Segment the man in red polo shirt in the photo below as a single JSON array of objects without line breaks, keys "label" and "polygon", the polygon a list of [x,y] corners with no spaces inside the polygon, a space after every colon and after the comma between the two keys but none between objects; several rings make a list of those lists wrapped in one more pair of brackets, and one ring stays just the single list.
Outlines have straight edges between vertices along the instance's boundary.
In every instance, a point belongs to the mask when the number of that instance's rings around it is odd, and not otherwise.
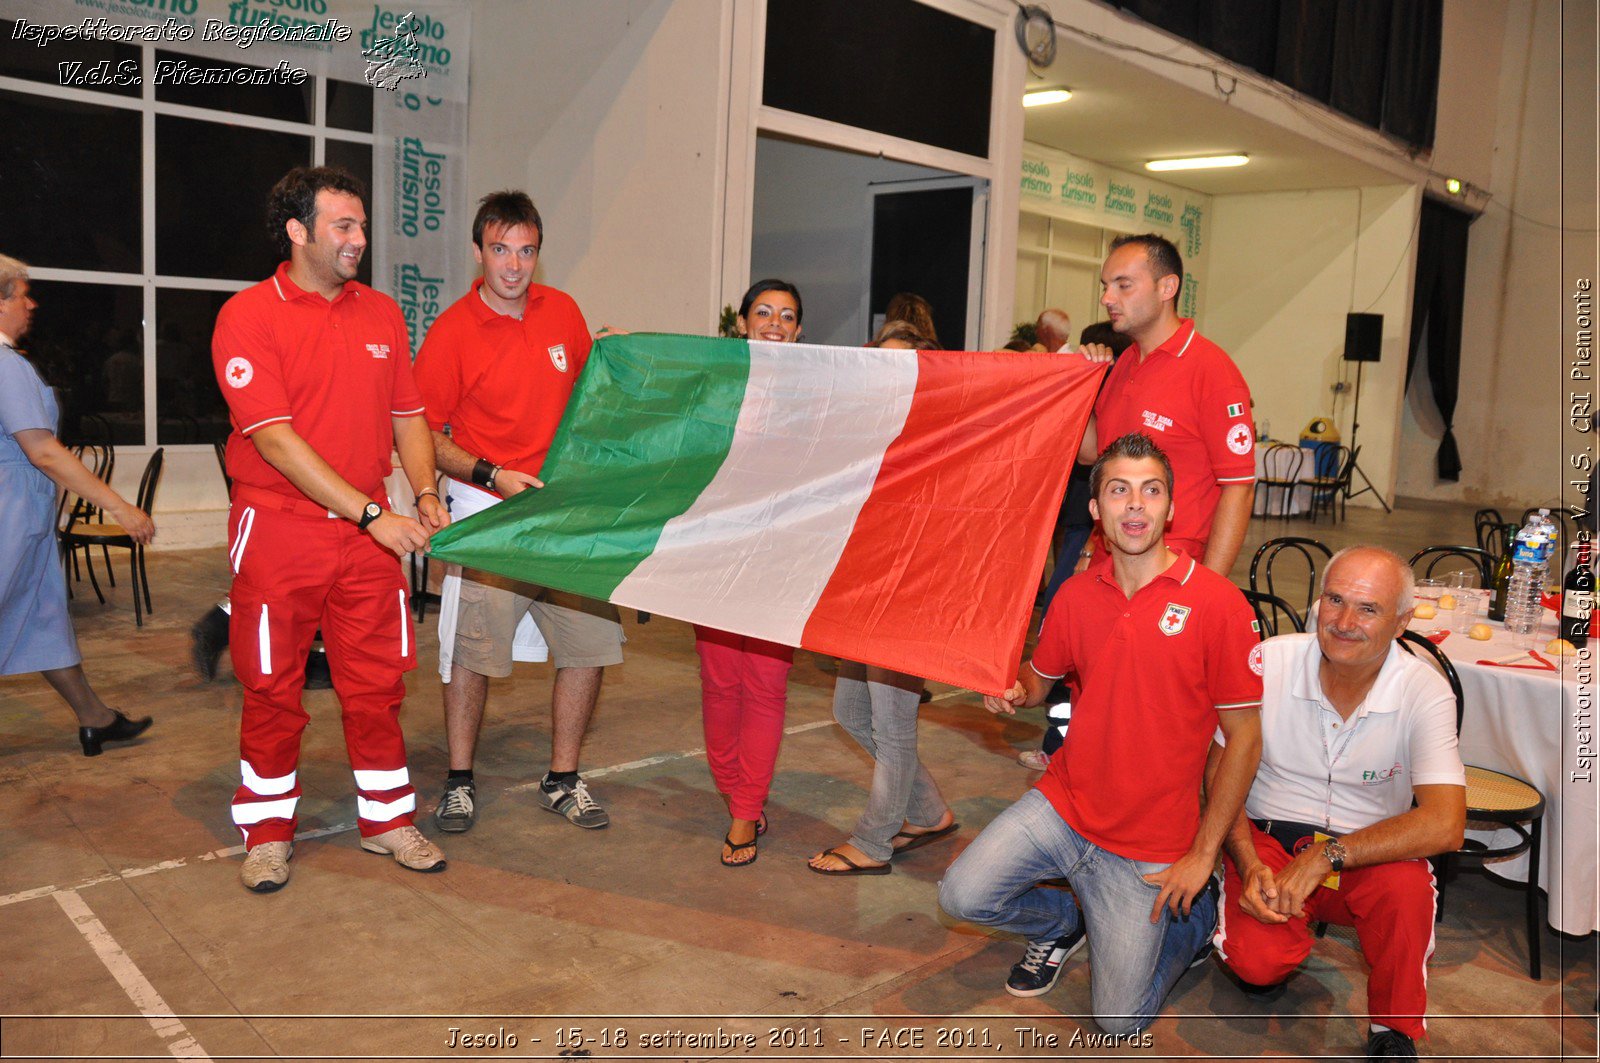
[{"label": "man in red polo shirt", "polygon": [[[355,776],[361,846],[417,871],[442,871],[445,857],[413,825],[415,802],[398,715],[405,691],[402,674],[416,663],[398,554],[421,548],[449,519],[433,487],[433,448],[412,374],[406,328],[396,302],[354,279],[367,245],[364,187],[337,167],[291,169],[269,193],[267,221],[286,260],[272,277],[231,297],[219,313],[213,340],[214,368],[233,423],[225,459],[234,484],[229,533],[232,569],[230,643],[235,673],[244,689],[241,741],[241,784],[232,802],[232,818],[244,833],[248,852],[241,880],[255,892],[272,892],[286,884],[296,822],[300,738],[309,718],[300,702],[307,650],[320,625],[341,707],[347,750]],[[383,485],[395,449],[418,499],[420,522],[389,511]]]},{"label": "man in red polo shirt", "polygon": [[[1218,906],[1213,876],[1220,848],[1250,788],[1259,758],[1261,682],[1253,611],[1236,587],[1163,541],[1171,504],[1173,468],[1148,436],[1131,433],[1108,446],[1091,471],[1091,514],[1099,521],[1112,560],[1066,581],[1051,604],[1036,652],[1010,691],[984,701],[992,713],[1040,704],[1056,680],[1074,671],[1082,685],[1063,744],[1036,788],[996,818],[953,864],[940,886],[940,904],[951,916],[1017,933],[1029,942],[1005,985],[1014,996],[1038,996],[1054,986],[1065,958],[1081,946],[1091,925],[1092,1008],[1100,1027],[1124,1035],[1146,1028],[1185,969],[1208,956]],[[1228,745],[1208,775],[1207,756],[1219,725]],[[1060,876],[1072,883],[1072,892],[1038,884]],[[1203,777],[1207,777],[1205,811],[1199,809]]]},{"label": "man in red polo shirt", "polygon": [[1176,479],[1173,522],[1167,536],[1169,546],[1191,555],[1212,571],[1227,577],[1239,552],[1250,517],[1255,473],[1254,440],[1249,389],[1237,367],[1223,350],[1196,332],[1194,321],[1178,317],[1176,306],[1183,279],[1183,263],[1176,246],[1154,233],[1117,237],[1101,272],[1102,302],[1114,330],[1135,341],[1107,374],[1077,460],[1095,461],[1097,440],[1113,440],[1133,431],[1149,435],[1171,459]]},{"label": "man in red polo shirt", "polygon": [[[441,470],[451,478],[446,491],[457,520],[542,483],[536,478],[588,354],[591,340],[579,307],[566,293],[532,282],[543,238],[542,220],[527,194],[507,190],[483,197],[472,227],[473,251],[484,276],[433,323],[419,353],[416,372]],[[555,665],[550,766],[538,789],[539,805],[588,830],[606,827],[610,819],[577,774],[581,742],[598,698],[604,666],[622,663],[622,632],[616,608],[610,604],[502,578],[489,573],[453,568],[445,583],[440,619],[440,665],[450,768],[434,820],[442,831],[463,832],[476,821],[474,756],[490,678],[510,676],[514,660],[543,660],[546,645]]]}]

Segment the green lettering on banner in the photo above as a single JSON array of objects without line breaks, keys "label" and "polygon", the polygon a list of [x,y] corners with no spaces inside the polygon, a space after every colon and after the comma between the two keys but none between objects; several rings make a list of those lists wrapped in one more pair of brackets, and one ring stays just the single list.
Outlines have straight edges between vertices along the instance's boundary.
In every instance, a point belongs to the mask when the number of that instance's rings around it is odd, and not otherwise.
[{"label": "green lettering on banner", "polygon": [[1197,307],[1198,281],[1192,272],[1185,271],[1182,289],[1180,316],[1190,318],[1196,317]]},{"label": "green lettering on banner", "polygon": [[419,138],[407,137],[401,139],[395,161],[396,172],[395,183],[396,204],[395,213],[399,230],[407,237],[417,237],[421,231],[437,232],[442,227],[446,214],[443,192],[443,174],[447,155],[443,152],[428,152]]},{"label": "green lettering on banner", "polygon": [[451,51],[443,42],[448,37],[447,29],[443,21],[423,13],[391,10],[386,10],[375,3],[371,25],[360,33],[361,49],[365,51],[372,48],[377,41],[391,33],[401,18],[409,16],[412,21],[417,49],[414,59],[433,70],[447,75],[451,62]]},{"label": "green lettering on banner", "polygon": [[406,323],[413,353],[418,351],[423,338],[440,312],[443,278],[426,276],[419,263],[405,262],[397,265],[394,270],[394,292]]},{"label": "green lettering on banner", "polygon": [[1186,203],[1179,220],[1184,236],[1184,244],[1183,253],[1185,257],[1193,257],[1200,252],[1202,245],[1201,231],[1203,216],[1201,209],[1196,204]]},{"label": "green lettering on banner", "polygon": [[1139,209],[1134,201],[1135,190],[1132,185],[1122,183],[1110,178],[1104,201],[1104,209],[1106,213],[1118,214],[1130,217],[1136,217]]},{"label": "green lettering on banner", "polygon": [[1174,217],[1171,207],[1171,196],[1152,191],[1147,194],[1146,201],[1143,211],[1143,216],[1146,221],[1153,222],[1159,225],[1169,226],[1173,223]]}]

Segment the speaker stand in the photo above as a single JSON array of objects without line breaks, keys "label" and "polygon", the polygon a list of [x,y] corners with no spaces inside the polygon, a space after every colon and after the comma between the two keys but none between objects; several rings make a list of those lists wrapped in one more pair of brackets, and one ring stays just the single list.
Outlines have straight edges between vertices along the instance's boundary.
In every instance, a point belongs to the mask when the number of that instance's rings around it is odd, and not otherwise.
[{"label": "speaker stand", "polygon": [[[1352,468],[1351,475],[1344,487],[1344,504],[1348,504],[1349,500],[1369,492],[1375,496],[1387,514],[1392,514],[1392,509],[1372,483],[1355,458],[1359,429],[1359,409],[1361,390],[1363,362],[1357,361],[1357,377],[1352,417],[1350,448],[1352,452]],[[1359,490],[1352,491],[1353,480],[1358,475],[1365,486]]]}]

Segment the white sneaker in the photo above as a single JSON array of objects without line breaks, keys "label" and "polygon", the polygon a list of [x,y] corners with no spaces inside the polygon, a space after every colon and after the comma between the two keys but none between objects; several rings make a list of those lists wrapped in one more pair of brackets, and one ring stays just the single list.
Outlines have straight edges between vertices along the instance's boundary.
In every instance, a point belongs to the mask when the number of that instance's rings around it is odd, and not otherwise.
[{"label": "white sneaker", "polygon": [[410,825],[396,828],[376,836],[362,838],[360,844],[363,849],[373,853],[390,855],[402,866],[408,869],[421,872],[436,872],[446,870],[446,860],[441,850],[430,841],[414,826]]},{"label": "white sneaker", "polygon": [[289,876],[288,862],[292,854],[292,843],[284,841],[259,843],[249,850],[241,869],[241,881],[246,888],[254,892],[267,893],[279,890],[287,883]]},{"label": "white sneaker", "polygon": [[1020,764],[1031,770],[1041,772],[1047,770],[1050,759],[1048,755],[1037,749],[1030,749],[1019,754],[1017,759]]}]

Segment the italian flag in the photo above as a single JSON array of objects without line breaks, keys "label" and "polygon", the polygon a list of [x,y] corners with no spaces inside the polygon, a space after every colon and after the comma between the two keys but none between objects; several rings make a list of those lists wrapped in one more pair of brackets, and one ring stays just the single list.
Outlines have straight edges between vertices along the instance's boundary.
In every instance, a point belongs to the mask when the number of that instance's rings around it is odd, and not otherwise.
[{"label": "italian flag", "polygon": [[433,536],[432,556],[531,583],[995,694],[1013,682],[1054,522],[1103,370],[1072,354],[903,351],[633,333],[597,341],[540,473],[547,487],[522,493]]}]

